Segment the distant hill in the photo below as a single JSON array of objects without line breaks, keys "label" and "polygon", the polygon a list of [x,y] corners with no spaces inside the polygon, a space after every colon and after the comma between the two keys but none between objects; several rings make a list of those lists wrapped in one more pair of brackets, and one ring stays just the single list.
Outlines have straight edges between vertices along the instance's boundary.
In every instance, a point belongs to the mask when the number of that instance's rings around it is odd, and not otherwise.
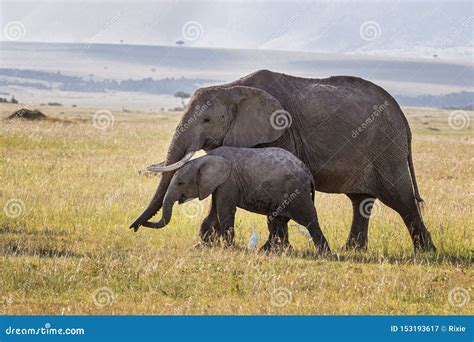
[{"label": "distant hill", "polygon": [[[173,78],[157,79],[147,78],[134,80],[130,79],[121,81],[111,80],[96,81],[91,79],[87,80],[77,76],[69,76],[50,72],[31,70],[21,70],[0,68],[0,76],[8,76],[16,80],[4,80],[0,79],[0,85],[12,85],[44,90],[52,90],[56,89],[64,91],[79,92],[93,92],[91,93],[113,91],[136,92],[158,95],[163,94],[168,95],[172,95],[179,91],[192,93],[199,88],[205,85],[223,83],[223,81],[200,79]],[[468,109],[474,107],[474,92],[469,92],[464,91],[457,93],[451,93],[443,95],[428,95],[414,96],[394,95],[400,105],[405,106],[446,108],[464,108]]]},{"label": "distant hill", "polygon": [[55,89],[64,91],[79,92],[98,92],[115,91],[138,92],[153,94],[163,94],[172,95],[178,91],[193,92],[204,84],[215,83],[215,80],[202,79],[176,78],[152,79],[151,77],[135,80],[131,79],[119,81],[115,80],[103,80],[85,79],[81,77],[64,75],[59,72],[54,73],[50,72],[33,70],[20,70],[16,69],[0,68],[0,76],[7,76],[7,79],[0,79],[0,85],[12,85],[45,90],[51,90]]},{"label": "distant hill", "polygon": [[469,92],[463,91],[458,93],[451,93],[443,95],[424,95],[413,97],[398,95],[395,96],[400,105],[404,106],[425,107],[446,108],[471,110],[474,106],[474,92]]},{"label": "distant hill", "polygon": [[[297,76],[313,78],[323,78],[336,75],[349,75],[365,78],[385,88],[404,106],[444,107],[467,107],[473,105],[474,81],[474,67],[472,63],[421,59],[395,59],[337,54],[323,54],[281,51],[225,49],[113,44],[28,43],[0,42],[0,49],[2,53],[2,67],[0,71],[0,92],[17,95],[19,101],[26,97],[29,101],[66,102],[86,105],[93,99],[85,93],[107,93],[107,97],[94,96],[94,106],[104,101],[114,102],[119,107],[128,96],[119,93],[138,93],[161,98],[151,98],[143,96],[134,96],[130,101],[138,101],[145,107],[165,101],[173,106],[169,101],[177,91],[192,93],[199,87],[232,81],[260,69],[268,69]],[[128,105],[137,106],[137,102]]]}]

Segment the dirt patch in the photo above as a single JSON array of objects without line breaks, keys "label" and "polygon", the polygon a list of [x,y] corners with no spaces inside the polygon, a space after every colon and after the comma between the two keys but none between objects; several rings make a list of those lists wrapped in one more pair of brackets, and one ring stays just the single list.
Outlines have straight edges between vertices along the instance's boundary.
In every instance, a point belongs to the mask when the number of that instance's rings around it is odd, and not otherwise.
[{"label": "dirt patch", "polygon": [[23,108],[18,110],[9,116],[8,119],[16,119],[35,120],[44,120],[48,117],[38,110],[32,110]]}]

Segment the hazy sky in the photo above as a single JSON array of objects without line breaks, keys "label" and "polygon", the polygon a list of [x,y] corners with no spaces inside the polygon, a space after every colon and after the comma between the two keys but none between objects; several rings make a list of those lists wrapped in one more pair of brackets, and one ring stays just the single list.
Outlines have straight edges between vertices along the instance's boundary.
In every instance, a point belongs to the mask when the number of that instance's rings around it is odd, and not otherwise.
[{"label": "hazy sky", "polygon": [[180,39],[188,46],[240,48],[254,48],[346,53],[377,53],[410,56],[429,56],[442,53],[451,58],[472,58],[474,10],[472,1],[404,1],[400,2],[388,1],[290,1],[258,1],[208,1],[204,2],[194,1],[57,1],[1,1],[2,40],[35,41],[101,43],[119,43],[122,39],[125,43],[136,44],[171,45]]}]

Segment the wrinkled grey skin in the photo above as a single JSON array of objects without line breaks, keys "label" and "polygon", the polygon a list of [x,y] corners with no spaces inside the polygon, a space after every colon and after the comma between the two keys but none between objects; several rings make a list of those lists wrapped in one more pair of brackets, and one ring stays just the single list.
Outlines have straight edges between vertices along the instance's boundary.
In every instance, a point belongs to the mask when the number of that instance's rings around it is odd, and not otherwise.
[{"label": "wrinkled grey skin", "polygon": [[[397,102],[381,87],[360,78],[345,76],[339,76],[322,79],[301,78],[265,70],[261,70],[231,83],[197,90],[190,101],[170,145],[166,160],[167,165],[177,162],[188,152],[203,149],[207,151],[220,146],[257,147],[266,146],[280,147],[291,152],[304,162],[313,175],[316,190],[328,193],[344,193],[351,199],[353,207],[353,219],[346,247],[351,248],[366,248],[371,204],[376,198],[399,213],[407,227],[416,250],[435,250],[431,237],[422,220],[417,204],[422,200],[418,191],[412,159],[411,146],[411,133],[406,119]],[[149,205],[130,227],[136,229],[152,217],[161,207],[173,173],[165,172],[162,177],[159,185]],[[277,130],[271,124],[272,112],[285,109],[291,116],[291,125]],[[287,230],[287,226],[273,221],[275,231],[282,232]]]},{"label": "wrinkled grey skin", "polygon": [[210,243],[209,228],[217,227],[217,235],[224,237],[226,244],[230,245],[234,244],[234,224],[236,207],[257,213],[266,215],[269,222],[276,219],[285,224],[291,219],[307,228],[318,251],[323,252],[328,252],[329,248],[326,240],[320,228],[314,206],[314,189],[312,175],[303,163],[290,153],[280,148],[250,148],[218,147],[205,156],[193,160],[189,162],[174,174],[164,199],[162,219],[156,223],[147,222],[143,225],[152,228],[162,228],[168,224],[172,216],[172,209],[175,202],[182,203],[190,199],[198,198],[202,200],[212,194],[211,212],[203,223],[207,227],[201,228],[201,236],[203,240]]}]

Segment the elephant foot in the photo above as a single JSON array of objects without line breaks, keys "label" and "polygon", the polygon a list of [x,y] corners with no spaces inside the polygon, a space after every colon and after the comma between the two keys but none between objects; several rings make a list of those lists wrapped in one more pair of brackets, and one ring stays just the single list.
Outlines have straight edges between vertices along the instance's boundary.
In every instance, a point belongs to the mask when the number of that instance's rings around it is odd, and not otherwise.
[{"label": "elephant foot", "polygon": [[224,242],[222,245],[223,248],[231,250],[236,248],[234,247],[236,247],[234,243],[230,243]]},{"label": "elephant foot", "polygon": [[219,239],[215,240],[209,241],[201,241],[195,244],[193,247],[197,249],[204,248],[209,248],[220,247],[224,248],[231,249],[235,247],[235,243],[234,242],[222,241]]},{"label": "elephant foot", "polygon": [[199,242],[194,245],[193,244],[193,248],[200,249],[210,248],[214,245],[209,242],[201,241]]},{"label": "elephant foot", "polygon": [[334,257],[334,255],[329,248],[330,247],[325,247],[327,248],[317,248],[316,251],[316,256],[319,257],[328,258],[330,259]]},{"label": "elephant foot", "polygon": [[352,239],[347,241],[343,248],[343,250],[348,252],[352,251],[357,252],[363,252],[367,251],[367,244],[365,243],[361,243],[360,241],[352,240]]},{"label": "elephant foot", "polygon": [[425,238],[419,240],[415,242],[414,247],[415,253],[419,252],[424,253],[433,253],[437,251],[437,250],[434,244],[431,239],[431,237],[423,237]]},{"label": "elephant foot", "polygon": [[294,252],[294,250],[292,246],[288,243],[284,243],[268,240],[260,249],[261,252],[283,253],[290,253]]}]

